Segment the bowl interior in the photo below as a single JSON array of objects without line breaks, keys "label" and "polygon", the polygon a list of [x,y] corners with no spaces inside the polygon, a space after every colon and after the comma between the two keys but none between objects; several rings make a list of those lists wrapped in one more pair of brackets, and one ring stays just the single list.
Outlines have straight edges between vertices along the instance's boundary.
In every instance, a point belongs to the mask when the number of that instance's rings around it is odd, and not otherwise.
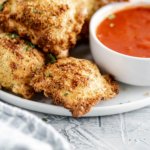
[{"label": "bowl interior", "polygon": [[109,48],[102,43],[97,37],[96,32],[97,28],[102,21],[103,23],[103,19],[104,20],[110,15],[119,11],[126,9],[137,7],[149,7],[150,9],[150,0],[149,2],[147,1],[143,1],[141,2],[128,2],[116,3],[110,4],[108,5],[103,7],[103,8],[98,10],[93,16],[90,23],[90,36],[92,36],[97,43],[106,50],[107,50],[115,54],[125,57],[141,60],[150,60],[150,58],[145,58],[132,56],[123,54],[115,51]]}]

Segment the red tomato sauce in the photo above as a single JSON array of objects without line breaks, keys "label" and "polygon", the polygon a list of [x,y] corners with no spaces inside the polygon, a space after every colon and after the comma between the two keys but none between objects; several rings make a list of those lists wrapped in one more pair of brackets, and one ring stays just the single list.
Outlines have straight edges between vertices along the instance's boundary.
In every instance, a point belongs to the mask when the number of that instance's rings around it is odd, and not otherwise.
[{"label": "red tomato sauce", "polygon": [[113,50],[123,54],[137,57],[141,57],[150,58],[150,8],[146,7],[137,7],[135,8],[123,10],[109,16],[99,25],[96,32],[97,32],[97,36],[98,38],[104,45]]}]

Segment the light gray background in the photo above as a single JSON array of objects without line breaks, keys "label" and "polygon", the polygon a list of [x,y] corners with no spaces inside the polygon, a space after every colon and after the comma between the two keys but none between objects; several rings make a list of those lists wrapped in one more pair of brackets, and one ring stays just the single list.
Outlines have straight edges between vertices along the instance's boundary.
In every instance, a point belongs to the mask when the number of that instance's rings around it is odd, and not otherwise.
[{"label": "light gray background", "polygon": [[146,108],[132,112],[128,113],[110,116],[101,117],[85,118],[76,119],[71,117],[64,117],[48,115],[39,114],[35,114],[42,119],[49,124],[50,124],[62,135],[72,144],[75,150],[150,150],[150,107],[146,107]]}]

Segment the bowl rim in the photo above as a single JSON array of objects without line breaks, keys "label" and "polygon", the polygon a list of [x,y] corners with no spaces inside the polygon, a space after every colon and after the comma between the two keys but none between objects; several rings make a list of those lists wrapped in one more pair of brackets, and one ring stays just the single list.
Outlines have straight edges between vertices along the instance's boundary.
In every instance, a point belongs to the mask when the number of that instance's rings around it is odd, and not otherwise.
[{"label": "bowl rim", "polygon": [[[135,2],[120,2],[122,3],[117,2],[110,4],[107,5],[102,8],[98,9],[94,14],[91,19],[89,28],[90,34],[90,38],[92,37],[96,42],[97,44],[107,51],[107,52],[112,53],[115,55],[119,55],[118,56],[126,58],[135,60],[140,61],[150,61],[150,56],[149,58],[143,57],[139,57],[128,55],[121,53],[118,52],[110,48],[109,48],[106,46],[99,40],[98,39],[96,35],[96,31],[97,30],[93,29],[93,22],[94,24],[96,17],[97,19],[97,16],[103,17],[103,18],[102,21],[99,21],[98,25],[107,17],[104,17],[100,14],[104,14],[102,13],[111,11],[112,7],[117,6],[117,9],[114,11],[112,12],[119,12],[117,11],[124,10],[129,8],[140,7],[138,6],[145,7],[143,6],[148,7],[150,8],[150,0],[149,2],[147,1],[137,1]],[[122,6],[122,7],[120,10],[120,6]],[[98,27],[97,25],[96,28]],[[92,48],[91,50],[93,51]],[[95,49],[94,51],[96,51]]]}]

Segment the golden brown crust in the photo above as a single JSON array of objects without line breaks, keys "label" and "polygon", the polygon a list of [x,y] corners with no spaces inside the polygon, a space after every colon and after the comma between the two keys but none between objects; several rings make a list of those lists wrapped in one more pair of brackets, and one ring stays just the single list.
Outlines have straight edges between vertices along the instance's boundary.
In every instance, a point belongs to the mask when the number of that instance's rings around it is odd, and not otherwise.
[{"label": "golden brown crust", "polygon": [[[64,57],[68,55],[68,50],[74,46],[76,44],[76,40],[77,36],[81,31],[85,16],[82,10],[83,5],[79,6],[77,5],[76,0],[72,0],[70,3],[70,0],[18,0],[7,0],[4,9],[0,14],[0,23],[3,29],[8,32],[18,32],[19,35],[23,37],[29,38],[33,44],[35,44],[42,48],[45,52],[50,52],[54,54],[58,57]],[[76,11],[79,10],[80,8],[80,11]]]},{"label": "golden brown crust", "polygon": [[38,72],[36,74],[32,80],[31,82],[31,86],[33,86],[36,92],[40,92],[44,91],[45,96],[51,97],[54,104],[63,106],[71,111],[74,117],[79,117],[90,111],[91,107],[98,103],[101,99],[111,98],[115,96],[117,93],[113,88],[114,85],[117,85],[117,83],[111,81],[111,85],[109,80],[106,81],[101,75],[97,67],[92,63],[90,61],[81,59],[76,59],[71,57],[69,58],[65,58],[58,60],[55,64],[49,65]]},{"label": "golden brown crust", "polygon": [[113,77],[109,75],[103,75],[105,88],[107,89],[107,92],[104,92],[104,97],[103,95],[104,100],[105,100],[115,97],[119,92],[119,84],[115,81]]},{"label": "golden brown crust", "polygon": [[33,88],[29,85],[29,83],[35,72],[42,67],[43,67],[44,63],[44,59],[42,54],[22,40],[20,40],[18,36],[14,34],[4,33],[0,33],[0,85],[4,88],[9,90],[26,98],[31,98],[34,93],[34,92]]}]

